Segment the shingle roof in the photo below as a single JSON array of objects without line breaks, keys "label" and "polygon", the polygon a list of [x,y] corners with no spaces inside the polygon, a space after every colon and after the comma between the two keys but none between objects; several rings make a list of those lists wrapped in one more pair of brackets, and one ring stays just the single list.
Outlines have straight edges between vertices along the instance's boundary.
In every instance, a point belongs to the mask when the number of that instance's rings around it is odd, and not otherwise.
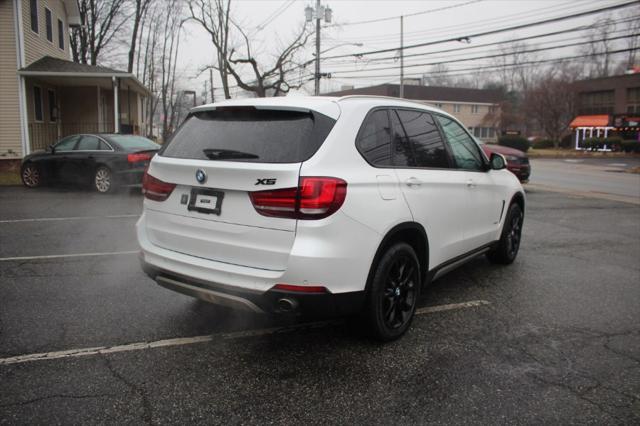
[{"label": "shingle roof", "polygon": [[88,74],[95,73],[103,73],[124,74],[128,73],[125,71],[121,71],[106,67],[78,63],[49,56],[46,56],[21,69],[20,71],[37,72],[68,73],[84,73]]},{"label": "shingle roof", "polygon": [[[404,98],[413,100],[434,101],[465,102],[488,103],[498,103],[503,99],[500,90],[461,88],[430,86],[404,85]],[[329,96],[366,95],[371,95],[399,97],[399,84],[384,84],[380,85],[346,90],[325,94]]]}]

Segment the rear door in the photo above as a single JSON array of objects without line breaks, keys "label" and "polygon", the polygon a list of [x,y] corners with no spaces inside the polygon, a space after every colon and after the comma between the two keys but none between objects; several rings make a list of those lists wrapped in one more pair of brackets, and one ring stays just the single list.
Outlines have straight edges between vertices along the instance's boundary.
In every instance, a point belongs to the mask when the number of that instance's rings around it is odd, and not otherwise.
[{"label": "rear door", "polygon": [[434,119],[429,113],[418,110],[399,109],[390,111],[391,122],[394,136],[394,164],[404,194],[415,220],[425,227],[429,239],[431,268],[463,253],[464,249],[462,223],[464,219],[466,203],[466,189],[464,173],[456,172],[452,167],[451,160]]},{"label": "rear door", "polygon": [[226,108],[221,110],[199,112],[190,116],[167,145],[154,158],[149,167],[149,174],[165,182],[177,184],[167,201],[145,200],[145,211],[148,237],[153,244],[174,251],[221,262],[272,270],[284,270],[295,237],[296,219],[263,216],[256,211],[249,196],[250,192],[290,188],[297,188],[301,164],[315,153],[336,121],[319,113],[248,108]]},{"label": "rear door", "polygon": [[447,117],[436,115],[448,143],[458,170],[464,171],[467,195],[466,196],[467,204],[465,208],[465,217],[463,222],[466,251],[470,251],[493,241],[496,235],[504,203],[494,178],[485,161],[480,148],[463,127],[455,121]]},{"label": "rear door", "polygon": [[75,178],[75,173],[72,164],[72,155],[74,148],[80,137],[79,135],[73,135],[64,138],[55,145],[55,150],[51,158],[51,172],[54,179],[61,182],[73,182]]}]

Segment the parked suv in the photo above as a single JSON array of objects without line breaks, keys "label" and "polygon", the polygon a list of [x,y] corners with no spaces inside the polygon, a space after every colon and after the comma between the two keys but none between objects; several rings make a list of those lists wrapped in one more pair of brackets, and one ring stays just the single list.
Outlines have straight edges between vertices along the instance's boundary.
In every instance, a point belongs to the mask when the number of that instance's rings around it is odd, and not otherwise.
[{"label": "parked suv", "polygon": [[152,160],[143,181],[144,211],[136,226],[144,271],[161,286],[210,302],[262,313],[294,313],[326,316],[360,314],[375,337],[388,341],[402,335],[410,325],[422,287],[472,257],[485,253],[492,262],[510,264],[518,253],[524,213],[525,194],[516,177],[505,169],[505,157],[495,154],[488,160],[467,130],[453,116],[423,105],[394,98],[351,96],[341,98],[301,97],[233,100],[194,108],[174,136]]}]

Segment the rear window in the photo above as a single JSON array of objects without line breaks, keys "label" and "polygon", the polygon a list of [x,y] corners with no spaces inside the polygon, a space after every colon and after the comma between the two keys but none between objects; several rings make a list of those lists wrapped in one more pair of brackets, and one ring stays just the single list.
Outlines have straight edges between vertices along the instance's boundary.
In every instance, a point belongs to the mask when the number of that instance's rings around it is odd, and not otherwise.
[{"label": "rear window", "polygon": [[320,148],[336,121],[316,112],[305,112],[255,109],[251,108],[226,108],[210,111],[195,112],[181,126],[170,141],[163,148],[160,155],[177,158],[198,159],[268,163],[298,163],[308,159]]},{"label": "rear window", "polygon": [[128,151],[155,150],[159,149],[161,146],[148,139],[141,136],[129,135],[109,135],[107,138],[117,144],[125,150]]}]

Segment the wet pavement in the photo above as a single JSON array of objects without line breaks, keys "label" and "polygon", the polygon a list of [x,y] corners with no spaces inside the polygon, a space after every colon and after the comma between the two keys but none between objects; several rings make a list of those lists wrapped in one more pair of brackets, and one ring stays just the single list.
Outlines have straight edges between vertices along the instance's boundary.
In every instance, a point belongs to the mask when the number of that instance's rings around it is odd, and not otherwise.
[{"label": "wet pavement", "polygon": [[[530,424],[639,423],[640,415],[640,207],[636,205],[530,189],[521,252],[515,263],[507,267],[493,265],[481,257],[440,279],[425,291],[419,307],[425,308],[402,339],[385,345],[370,341],[344,320],[293,326],[262,317],[222,309],[158,287],[140,271],[133,228],[141,207],[141,196],[123,193],[107,197],[68,189],[0,188],[0,424],[116,423],[391,424]],[[55,359],[32,359],[32,354],[47,354]]]}]

